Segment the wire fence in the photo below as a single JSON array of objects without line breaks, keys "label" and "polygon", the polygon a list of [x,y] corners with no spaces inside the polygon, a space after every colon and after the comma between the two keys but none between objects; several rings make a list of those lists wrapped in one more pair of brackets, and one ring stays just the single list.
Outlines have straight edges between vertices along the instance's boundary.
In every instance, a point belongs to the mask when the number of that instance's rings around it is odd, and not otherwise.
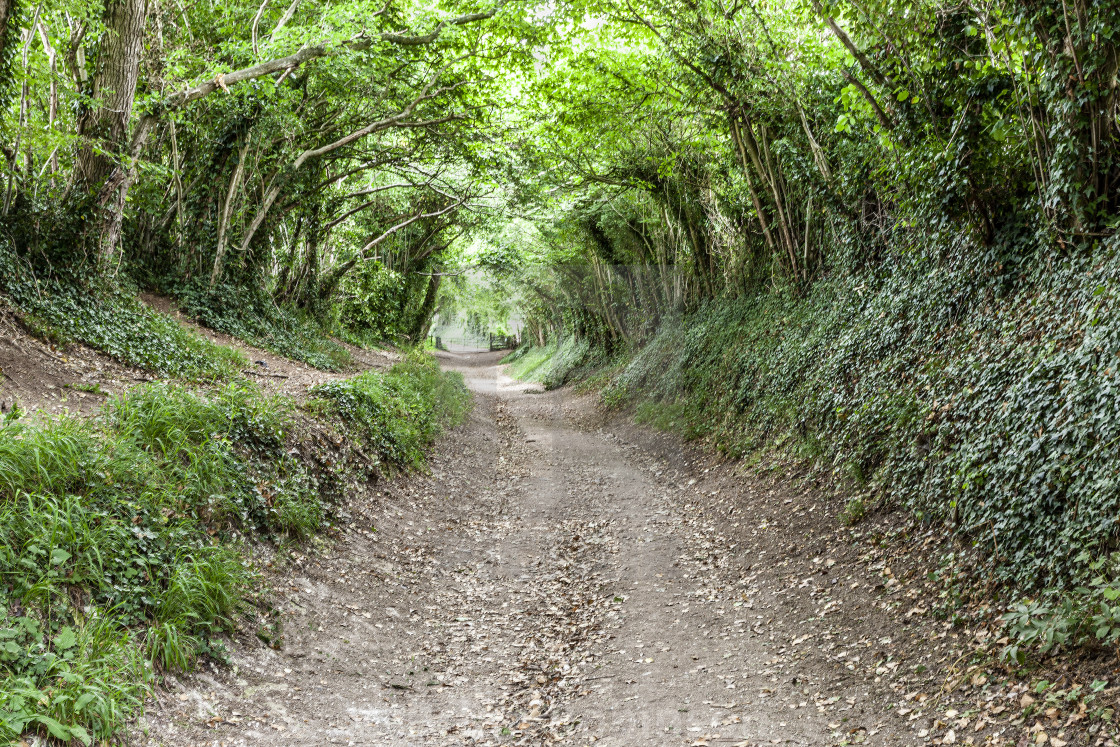
[{"label": "wire fence", "polygon": [[459,335],[448,337],[440,335],[432,335],[431,338],[434,345],[437,349],[453,352],[477,352],[503,350],[516,348],[521,343],[515,335]]}]

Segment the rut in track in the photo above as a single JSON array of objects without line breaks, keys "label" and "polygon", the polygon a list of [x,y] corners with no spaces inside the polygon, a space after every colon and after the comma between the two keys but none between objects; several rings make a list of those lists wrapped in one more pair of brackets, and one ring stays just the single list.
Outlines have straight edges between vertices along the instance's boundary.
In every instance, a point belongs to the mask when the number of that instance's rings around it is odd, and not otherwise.
[{"label": "rut in track", "polygon": [[910,744],[901,725],[881,722],[861,679],[832,689],[822,668],[798,663],[797,640],[785,635],[782,596],[760,594],[749,566],[766,553],[720,540],[720,528],[685,501],[694,479],[665,459],[606,430],[579,426],[586,403],[559,392],[537,393],[504,377],[495,354],[445,356],[444,365],[462,370],[477,399],[471,420],[441,441],[429,474],[378,488],[372,500],[355,501],[345,538],[321,555],[298,556],[274,581],[286,644],[281,651],[247,644],[235,651],[233,670],[212,669],[172,682],[171,691],[146,718],[149,743],[179,745],[386,745],[595,744],[604,745],[785,744],[828,745],[849,739],[884,744]]}]

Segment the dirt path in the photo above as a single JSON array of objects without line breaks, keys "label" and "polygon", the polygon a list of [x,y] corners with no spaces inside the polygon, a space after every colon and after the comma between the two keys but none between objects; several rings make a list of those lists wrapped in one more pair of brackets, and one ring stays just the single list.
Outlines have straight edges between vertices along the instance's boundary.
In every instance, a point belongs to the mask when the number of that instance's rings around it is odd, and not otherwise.
[{"label": "dirt path", "polygon": [[[395,745],[586,744],[613,745],[922,744],[931,720],[903,695],[910,686],[899,665],[879,667],[887,658],[859,620],[870,582],[828,576],[836,561],[798,551],[793,535],[758,539],[758,525],[776,519],[706,515],[694,502],[720,470],[695,465],[670,441],[587,426],[595,419],[587,402],[563,393],[535,393],[503,376],[495,354],[445,355],[444,364],[463,371],[478,401],[469,423],[444,439],[432,460],[431,474],[376,487],[350,505],[351,522],[343,539],[321,554],[270,559],[284,643],[278,651],[252,639],[235,647],[232,671],[212,668],[171,683],[170,691],[145,718],[146,743],[173,745]],[[840,588],[858,596],[843,620],[827,617],[846,602]],[[780,515],[802,510],[790,500],[771,500]],[[771,576],[752,568],[752,564],[780,569]],[[796,579],[786,589],[781,573]]]}]

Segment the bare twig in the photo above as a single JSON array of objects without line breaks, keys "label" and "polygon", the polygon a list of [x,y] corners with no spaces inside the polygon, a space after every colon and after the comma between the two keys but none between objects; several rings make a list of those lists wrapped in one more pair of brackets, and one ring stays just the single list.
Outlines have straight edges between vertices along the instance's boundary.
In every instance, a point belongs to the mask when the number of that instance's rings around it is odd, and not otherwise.
[{"label": "bare twig", "polygon": [[243,369],[241,373],[249,374],[255,376],[282,379],[289,379],[290,375],[279,374],[275,374],[260,372],[249,369]]}]

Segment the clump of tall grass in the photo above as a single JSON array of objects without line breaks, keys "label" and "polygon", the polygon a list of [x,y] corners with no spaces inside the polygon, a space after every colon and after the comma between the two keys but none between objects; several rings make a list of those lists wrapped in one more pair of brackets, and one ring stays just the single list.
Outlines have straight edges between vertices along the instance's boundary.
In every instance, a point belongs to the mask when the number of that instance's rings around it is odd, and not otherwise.
[{"label": "clump of tall grass", "polygon": [[460,374],[441,371],[433,357],[417,350],[385,373],[370,371],[346,380],[327,383],[312,390],[312,405],[317,411],[340,418],[353,436],[373,452],[372,457],[389,466],[405,468],[421,468],[425,461],[425,449],[445,427],[461,422],[469,410],[470,398]]},{"label": "clump of tall grass", "polygon": [[[245,385],[229,385],[204,396],[179,385],[154,384],[134,389],[107,404],[101,418],[87,422],[70,416],[28,424],[13,420],[0,425],[0,739],[36,729],[59,739],[87,741],[109,736],[141,704],[154,669],[188,668],[216,635],[232,628],[251,574],[234,549],[220,542],[229,530],[306,534],[316,528],[323,515],[300,464],[282,450],[290,421],[290,404]],[[270,486],[284,498],[274,506]]]},{"label": "clump of tall grass", "polygon": [[[188,668],[201,656],[214,652],[219,635],[232,629],[251,587],[253,574],[237,549],[241,537],[256,534],[306,537],[321,527],[325,514],[315,476],[285,447],[293,421],[293,403],[243,383],[233,383],[202,393],[177,384],[157,383],[138,387],[108,402],[97,419],[83,420],[69,416],[30,423],[10,418],[0,424],[0,742],[15,741],[27,731],[87,744],[109,739],[144,702],[156,672]],[[442,373],[429,356],[412,355],[385,375],[372,373],[319,388],[314,409],[339,418],[384,461],[403,467],[421,465],[424,448],[443,427],[464,417],[470,402],[461,378]]]},{"label": "clump of tall grass", "polygon": [[55,625],[27,615],[14,615],[0,608],[0,739],[14,744],[25,731],[40,731],[66,743],[76,740],[86,745],[111,738],[122,722],[140,708],[149,691],[151,671],[133,640],[133,633],[99,610],[91,608],[71,624]]}]

